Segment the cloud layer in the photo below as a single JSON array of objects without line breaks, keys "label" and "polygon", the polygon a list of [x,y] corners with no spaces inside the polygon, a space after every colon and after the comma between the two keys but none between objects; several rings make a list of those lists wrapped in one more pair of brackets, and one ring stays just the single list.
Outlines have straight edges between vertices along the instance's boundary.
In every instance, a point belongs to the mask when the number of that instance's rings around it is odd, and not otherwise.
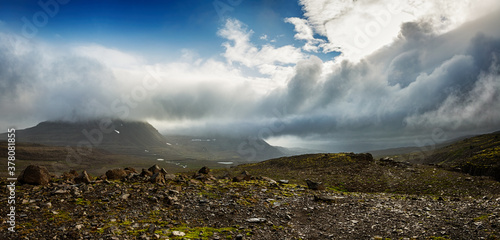
[{"label": "cloud layer", "polygon": [[[185,50],[185,57],[176,62],[148,63],[145,57],[99,45],[85,45],[56,47],[8,33],[0,33],[0,125],[5,128],[11,126],[26,127],[48,119],[76,120],[100,117],[115,117],[148,120],[166,133],[189,134],[218,134],[261,137],[275,139],[301,139],[303,146],[321,148],[331,151],[357,151],[401,145],[412,145],[416,138],[427,135],[437,128],[451,136],[455,134],[496,130],[500,127],[500,32],[496,24],[500,21],[499,13],[473,15],[471,9],[482,9],[484,5],[471,1],[465,6],[460,5],[451,12],[444,11],[438,23],[436,12],[446,3],[407,1],[399,13],[385,20],[390,21],[372,49],[365,49],[357,56],[343,46],[357,33],[349,32],[347,24],[356,23],[361,26],[377,20],[371,13],[390,7],[393,1],[302,1],[306,18],[292,18],[285,20],[295,25],[297,37],[304,45],[300,47],[290,45],[278,47],[269,44],[261,46],[252,43],[252,31],[240,21],[230,18],[217,34],[224,39],[222,58],[201,58],[190,50]],[[310,53],[318,51],[341,50],[344,56],[327,63]],[[485,6],[497,6],[492,2],[484,1]],[[314,37],[318,34],[328,37],[322,40]]]}]

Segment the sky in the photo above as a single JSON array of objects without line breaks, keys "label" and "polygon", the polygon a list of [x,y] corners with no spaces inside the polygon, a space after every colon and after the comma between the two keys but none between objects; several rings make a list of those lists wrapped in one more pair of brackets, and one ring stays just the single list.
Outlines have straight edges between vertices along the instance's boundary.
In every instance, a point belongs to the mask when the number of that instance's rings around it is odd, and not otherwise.
[{"label": "sky", "polygon": [[12,1],[0,0],[0,129],[30,127],[47,120],[76,121],[105,118],[117,118],[148,121],[163,133],[203,136],[236,136],[242,138],[263,138],[275,145],[316,149],[333,152],[344,151],[363,151],[393,147],[434,145],[458,136],[500,131],[500,27],[500,2],[496,0],[357,0],[250,0],[122,1],[43,0],[37,1],[20,0]]}]

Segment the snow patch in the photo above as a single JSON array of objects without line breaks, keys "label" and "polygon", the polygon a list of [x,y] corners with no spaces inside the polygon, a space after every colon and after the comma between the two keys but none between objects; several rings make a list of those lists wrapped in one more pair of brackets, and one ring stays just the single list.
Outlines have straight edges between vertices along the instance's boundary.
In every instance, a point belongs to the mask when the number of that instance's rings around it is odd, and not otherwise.
[{"label": "snow patch", "polygon": [[218,164],[229,165],[233,164],[233,162],[217,162]]}]

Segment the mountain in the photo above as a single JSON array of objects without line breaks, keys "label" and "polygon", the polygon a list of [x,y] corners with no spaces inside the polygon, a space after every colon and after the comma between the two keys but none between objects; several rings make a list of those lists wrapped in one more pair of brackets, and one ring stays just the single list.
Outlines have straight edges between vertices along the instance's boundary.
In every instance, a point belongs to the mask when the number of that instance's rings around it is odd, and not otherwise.
[{"label": "mountain", "polygon": [[[16,131],[16,142],[31,143],[55,146],[70,147],[69,150],[76,154],[85,155],[96,150],[113,154],[132,156],[169,162],[191,168],[197,168],[206,164],[212,167],[220,166],[217,161],[235,164],[265,160],[285,155],[281,151],[260,139],[253,140],[223,137],[218,137],[165,136],[161,134],[153,126],[146,122],[117,120],[108,121],[90,120],[91,121],[72,122],[52,121],[42,122],[33,127]],[[0,134],[0,140],[7,140],[7,133]],[[59,158],[66,158],[66,154]]]},{"label": "mountain", "polygon": [[495,133],[486,134],[468,138],[445,147],[437,149],[422,159],[418,159],[425,164],[433,164],[462,171],[472,175],[491,176],[500,181],[500,132],[493,132]]},{"label": "mountain", "polygon": [[189,158],[200,159],[224,161],[229,162],[240,163],[260,161],[283,156],[285,155],[279,148],[272,146],[262,139],[255,139],[251,140],[242,138],[215,136],[190,136],[166,135],[172,148],[176,150],[178,154]]},{"label": "mountain", "polygon": [[[154,127],[149,124],[144,122],[116,120],[108,121],[91,120],[93,121],[71,122],[64,122],[60,121],[50,122],[42,122],[33,127],[16,131],[16,141],[42,144],[46,145],[79,147],[85,150],[89,148],[99,148],[113,153],[143,155],[152,149],[159,151],[168,151],[170,147],[166,144],[167,140]],[[5,140],[5,133],[1,137]]]}]

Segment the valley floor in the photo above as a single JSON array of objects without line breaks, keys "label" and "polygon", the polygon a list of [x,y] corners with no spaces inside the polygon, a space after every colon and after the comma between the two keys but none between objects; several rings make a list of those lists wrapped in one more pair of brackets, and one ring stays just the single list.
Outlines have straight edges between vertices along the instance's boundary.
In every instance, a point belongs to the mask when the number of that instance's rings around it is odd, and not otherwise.
[{"label": "valley floor", "polygon": [[[54,180],[46,186],[17,185],[16,233],[7,232],[8,225],[4,217],[0,229],[0,239],[285,239],[497,239],[500,235],[500,195],[489,194],[482,197],[453,197],[429,195],[414,195],[379,193],[350,193],[331,190],[312,190],[303,185],[277,183],[267,178],[254,178],[248,181],[234,182],[229,179],[217,179],[213,177],[200,181],[184,175],[178,175],[175,179],[163,184],[152,183],[139,179],[127,181],[113,181],[101,180],[86,184],[75,184],[60,180]],[[0,201],[4,203],[7,199],[7,191],[2,189]],[[0,207],[0,216],[7,216],[7,207]]]}]

